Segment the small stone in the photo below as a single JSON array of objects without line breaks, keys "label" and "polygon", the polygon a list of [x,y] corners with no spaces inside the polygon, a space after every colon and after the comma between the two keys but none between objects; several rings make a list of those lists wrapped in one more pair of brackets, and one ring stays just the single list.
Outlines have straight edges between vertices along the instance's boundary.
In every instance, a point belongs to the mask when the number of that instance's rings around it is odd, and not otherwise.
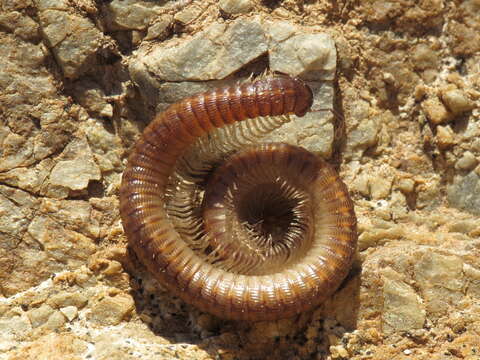
[{"label": "small stone", "polygon": [[467,234],[473,231],[479,226],[478,221],[474,220],[456,220],[458,221],[453,221],[449,226],[448,228],[449,232],[457,232]]},{"label": "small stone", "polygon": [[413,329],[419,329],[423,328],[426,317],[425,309],[423,307],[421,299],[411,287],[401,281],[384,278],[383,292],[384,304],[384,310],[382,316],[382,326],[385,334],[390,334],[401,331],[409,331]]},{"label": "small stone", "polygon": [[71,321],[77,317],[78,313],[78,309],[74,306],[66,306],[68,307],[61,308],[60,311],[68,320],[69,321]]},{"label": "small stone", "polygon": [[433,125],[437,125],[443,123],[444,123],[450,119],[450,116],[447,110],[440,100],[436,97],[431,97],[426,100],[422,102],[422,108],[426,115],[428,119]]},{"label": "small stone", "polygon": [[144,39],[147,40],[157,39],[162,40],[167,36],[169,28],[170,28],[173,21],[173,15],[166,14],[161,16],[150,26],[149,26],[147,34]]},{"label": "small stone", "polygon": [[56,308],[71,307],[79,308],[83,308],[88,302],[88,298],[82,294],[78,292],[67,292],[63,291],[50,297],[48,300],[48,304]]},{"label": "small stone", "polygon": [[414,67],[420,70],[423,70],[431,68],[436,68],[438,63],[438,56],[436,52],[431,49],[429,45],[425,44],[417,44],[413,49],[411,57]]},{"label": "small stone", "polygon": [[478,161],[475,156],[474,154],[469,151],[466,151],[460,159],[456,162],[455,167],[456,169],[468,171],[471,170],[477,166]]},{"label": "small stone", "polygon": [[472,150],[477,151],[475,152],[480,152],[480,138],[478,139],[473,140],[472,145]]},{"label": "small stone", "polygon": [[66,77],[72,79],[77,78],[84,73],[91,69],[91,65],[96,61],[95,56],[102,46],[104,40],[103,35],[87,17],[83,17],[69,12],[56,4],[47,3],[38,14],[43,33],[49,46],[52,50]]},{"label": "small stone", "polygon": [[379,176],[372,176],[369,180],[369,185],[371,197],[374,199],[383,199],[387,198],[390,194],[391,189],[392,185],[392,178],[388,178]]},{"label": "small stone", "polygon": [[[167,42],[159,44],[154,47],[148,46],[139,50],[135,59],[130,62],[129,71],[135,82],[142,84],[146,82],[155,83],[159,81],[211,80],[224,78],[267,52],[267,42],[261,20],[257,17],[247,19],[239,19],[227,24],[223,23],[214,23],[190,39],[173,46]],[[151,74],[156,74],[153,78]]]},{"label": "small stone", "polygon": [[336,66],[336,53],[335,44],[330,35],[323,33],[315,34],[300,34],[292,36],[283,41],[271,43],[269,51],[270,70],[289,74],[295,76],[302,74],[302,78],[313,81],[316,80],[333,80],[335,76]]},{"label": "small stone", "polygon": [[459,175],[455,176],[452,184],[447,187],[447,199],[450,205],[456,208],[465,210],[473,214],[480,215],[480,174],[477,174],[474,170],[465,176]]},{"label": "small stone", "polygon": [[202,9],[199,7],[195,6],[191,6],[183,9],[177,12],[174,16],[174,20],[179,23],[186,25],[192,22],[202,13]]},{"label": "small stone", "polygon": [[443,150],[448,148],[455,144],[454,134],[452,130],[449,126],[438,126],[437,128],[437,132],[436,136],[438,147]]},{"label": "small stone", "polygon": [[66,319],[64,315],[59,311],[55,311],[49,318],[48,320],[43,326],[45,329],[54,330],[61,328],[66,322]]},{"label": "small stone", "polygon": [[397,185],[398,189],[405,193],[412,193],[414,189],[415,185],[415,181],[413,179],[407,178],[402,178],[398,180]]},{"label": "small stone", "polygon": [[380,129],[380,125],[377,119],[368,119],[360,122],[359,125],[348,133],[347,142],[347,146],[346,153],[353,154],[359,152],[361,155],[367,149],[376,145],[378,141],[378,133]]},{"label": "small stone", "polygon": [[42,325],[47,322],[50,317],[54,312],[54,308],[53,310],[49,305],[44,304],[38,308],[30,310],[27,314],[33,327],[35,328]]},{"label": "small stone", "polygon": [[93,112],[105,117],[110,118],[113,116],[113,106],[106,101],[106,96],[102,88],[96,83],[92,81],[88,80],[77,81],[74,85],[74,92],[73,92],[75,100],[89,111]]},{"label": "small stone", "polygon": [[333,359],[344,358],[348,358],[349,356],[349,354],[347,350],[341,345],[336,345],[338,346],[330,346],[329,351],[330,349],[331,355],[331,356]]},{"label": "small stone", "polygon": [[155,4],[155,2],[131,0],[113,0],[106,6],[107,12],[107,23],[110,30],[144,30],[153,19],[162,11],[162,7]]},{"label": "small stone", "polygon": [[75,139],[64,149],[65,157],[73,157],[73,159],[60,161],[54,167],[50,176],[50,184],[61,186],[73,190],[79,190],[86,189],[90,180],[100,180],[101,177],[100,170],[95,162],[89,146],[85,139]]},{"label": "small stone", "polygon": [[90,315],[90,319],[95,322],[102,325],[117,325],[123,320],[130,315],[134,308],[134,303],[133,299],[129,296],[124,294],[117,294],[113,296],[107,295],[92,307],[92,311]]},{"label": "small stone", "polygon": [[231,15],[235,15],[244,13],[248,13],[253,7],[253,4],[251,0],[220,0],[219,3],[219,8],[225,13]]},{"label": "small stone", "polygon": [[443,92],[441,96],[443,101],[447,106],[452,113],[456,115],[472,110],[475,106],[472,100],[470,100],[466,94],[462,90],[456,89],[452,89],[454,90],[450,90]]},{"label": "small stone", "polygon": [[463,273],[463,262],[460,257],[453,255],[445,255],[432,252],[427,252],[417,260],[414,266],[414,274],[417,284],[421,290],[425,302],[427,310],[430,314],[429,318],[443,314],[448,310],[449,305],[457,303],[463,296],[463,291],[465,280]]}]

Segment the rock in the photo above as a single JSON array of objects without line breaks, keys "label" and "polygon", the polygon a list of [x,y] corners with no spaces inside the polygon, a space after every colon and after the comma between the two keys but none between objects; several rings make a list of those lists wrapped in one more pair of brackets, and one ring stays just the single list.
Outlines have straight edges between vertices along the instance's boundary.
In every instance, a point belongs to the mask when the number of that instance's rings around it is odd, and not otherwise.
[{"label": "rock", "polygon": [[447,110],[437,97],[429,97],[428,99],[422,102],[422,108],[426,115],[429,121],[434,125],[436,125],[447,122],[451,118]]},{"label": "rock", "polygon": [[411,331],[415,329],[422,329],[426,319],[426,313],[421,299],[416,293],[414,289],[402,281],[391,279],[384,277],[383,291],[384,307],[382,317],[382,327],[384,334],[389,335],[397,332],[406,331]]},{"label": "rock", "polygon": [[100,180],[101,177],[100,170],[95,162],[89,146],[85,139],[74,139],[65,149],[63,155],[64,160],[59,161],[52,170],[50,177],[50,184],[55,185],[73,190],[81,190],[86,189],[90,180]]},{"label": "rock", "polygon": [[68,307],[61,308],[60,311],[67,319],[70,322],[77,317],[78,313],[78,311],[77,307],[73,306],[66,306]]},{"label": "rock", "polygon": [[200,16],[203,10],[200,7],[193,5],[194,6],[186,7],[176,12],[174,16],[174,20],[182,25],[187,25],[192,22],[198,17]]},{"label": "rock", "polygon": [[53,309],[49,306],[45,304],[40,307],[36,309],[30,310],[27,314],[30,320],[32,327],[36,328],[42,325],[47,322],[52,314],[54,313],[54,309]]},{"label": "rock", "polygon": [[16,342],[26,340],[29,336],[32,326],[30,322],[28,317],[20,310],[18,313],[14,312],[7,317],[0,317],[0,332],[2,335],[2,343],[0,343],[0,349],[2,349],[6,346],[10,345],[11,346]]},{"label": "rock", "polygon": [[14,351],[10,357],[11,360],[36,360],[59,359],[64,359],[73,360],[80,359],[86,352],[90,344],[87,342],[71,334],[66,333],[64,334],[51,333],[33,341],[29,344]]},{"label": "rock", "polygon": [[137,83],[151,72],[157,80],[170,81],[207,80],[222,79],[236,71],[246,64],[264,54],[267,50],[267,43],[259,16],[254,18],[237,20],[227,25],[218,23],[213,24],[187,41],[183,41],[180,45],[162,44],[151,49],[141,48],[137,55],[138,61],[131,61],[130,72],[131,76]]},{"label": "rock", "polygon": [[252,10],[254,3],[250,0],[220,0],[218,5],[221,10],[222,11],[226,14],[231,15],[236,15],[240,14],[247,13]]},{"label": "rock", "polygon": [[270,134],[264,139],[267,141],[280,141],[298,145],[318,154],[324,158],[330,158],[333,152],[334,132],[334,128],[333,124],[334,120],[333,115],[328,109],[332,109],[334,91],[332,82],[311,82],[310,84],[314,97],[314,103],[312,106],[312,112],[307,113],[304,117],[300,118],[291,115],[292,120]]},{"label": "rock", "polygon": [[471,172],[465,176],[458,175],[454,177],[453,183],[447,186],[447,199],[451,207],[452,206],[464,210],[476,215],[480,215],[480,175],[474,172]]},{"label": "rock", "polygon": [[13,189],[0,185],[0,227],[4,233],[17,240],[12,243],[3,238],[0,244],[0,248],[4,248],[6,250],[12,250],[18,243],[18,242],[32,218],[34,206],[36,202],[34,198],[27,193],[20,190]]},{"label": "rock", "polygon": [[157,39],[162,40],[166,37],[173,21],[173,15],[166,14],[157,18],[153,24],[149,26],[147,34],[144,39],[147,40]]},{"label": "rock", "polygon": [[455,165],[455,168],[460,170],[464,170],[466,171],[471,170],[477,166],[478,161],[473,153],[469,151],[466,151],[462,156],[460,159],[458,159]]},{"label": "rock", "polygon": [[396,185],[403,193],[412,193],[414,189],[415,185],[415,181],[413,179],[407,178],[403,178],[399,179]]},{"label": "rock", "polygon": [[125,0],[114,0],[106,5],[107,22],[109,30],[145,30],[149,24],[161,14],[163,10],[163,6],[158,5],[154,2],[147,1]]},{"label": "rock", "polygon": [[73,90],[74,97],[77,102],[84,107],[89,111],[95,114],[109,118],[113,117],[113,106],[106,101],[106,96],[104,92],[97,83],[90,80],[82,80],[74,83]]},{"label": "rock", "polygon": [[451,127],[447,126],[438,126],[437,129],[436,137],[437,143],[439,148],[443,150],[448,148],[455,144],[455,139],[453,131],[452,131]]},{"label": "rock", "polygon": [[418,285],[419,285],[426,303],[426,308],[432,317],[436,317],[446,313],[451,306],[455,307],[458,302],[463,296],[463,289],[465,281],[463,275],[463,262],[461,258],[457,256],[448,256],[436,253],[427,252],[421,257],[420,257],[414,266],[415,271],[414,275]]},{"label": "rock", "polygon": [[[274,30],[269,47],[269,58],[271,70],[286,73],[295,76],[302,76],[304,79],[313,81],[330,80],[334,80],[336,68],[336,53],[335,44],[330,35],[324,33],[310,34],[297,34],[299,35],[288,34],[288,31],[293,30],[287,25],[281,23],[281,27],[286,28],[287,33],[281,33],[278,28]],[[270,28],[275,28],[278,23],[272,23]]]},{"label": "rock", "polygon": [[77,78],[84,73],[90,70],[96,59],[95,58],[103,46],[104,40],[103,35],[88,18],[70,12],[70,7],[65,0],[61,0],[56,3],[52,3],[42,0],[35,0],[39,11],[38,14],[42,31],[49,46],[52,50],[56,58],[64,73],[65,77],[73,79]]},{"label": "rock", "polygon": [[442,92],[441,96],[442,100],[446,105],[451,112],[456,115],[472,110],[475,106],[473,102],[467,96],[463,90],[457,89],[449,89]]},{"label": "rock", "polygon": [[378,140],[378,133],[380,129],[380,125],[378,119],[374,118],[369,119],[363,119],[356,128],[352,130],[348,133],[347,142],[347,146],[346,153],[352,156],[356,153],[359,157],[367,149],[376,145]]},{"label": "rock", "polygon": [[11,11],[0,14],[0,26],[5,28],[12,32],[16,35],[20,37],[25,40],[38,41],[39,37],[39,26],[32,18],[17,11]]},{"label": "rock", "polygon": [[74,307],[82,309],[88,302],[87,297],[81,293],[77,292],[69,292],[63,291],[59,293],[51,296],[48,300],[48,304],[57,309]]},{"label": "rock", "polygon": [[436,52],[427,44],[422,43],[415,46],[412,53],[411,57],[414,67],[420,70],[430,69],[437,68],[438,64],[438,56]]},{"label": "rock", "polygon": [[125,294],[115,294],[107,295],[107,294],[92,307],[92,312],[89,317],[94,322],[101,325],[116,325],[130,315],[134,308],[134,303],[132,298]]}]

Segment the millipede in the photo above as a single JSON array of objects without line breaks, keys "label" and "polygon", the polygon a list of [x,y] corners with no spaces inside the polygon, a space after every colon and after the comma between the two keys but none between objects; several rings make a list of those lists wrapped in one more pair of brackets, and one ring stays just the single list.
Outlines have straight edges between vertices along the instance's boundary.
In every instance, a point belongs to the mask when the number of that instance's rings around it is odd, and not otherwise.
[{"label": "millipede", "polygon": [[188,303],[202,310],[225,319],[256,321],[286,318],[311,309],[321,303],[337,289],[350,269],[357,242],[356,221],[353,204],[346,187],[332,167],[319,157],[298,146],[272,142],[261,143],[260,139],[291,119],[291,115],[304,116],[312,107],[313,95],[309,86],[300,79],[286,75],[271,75],[229,87],[223,87],[191,96],[171,105],[147,126],[129,156],[120,187],[120,214],[129,243],[139,259],[162,285]]}]

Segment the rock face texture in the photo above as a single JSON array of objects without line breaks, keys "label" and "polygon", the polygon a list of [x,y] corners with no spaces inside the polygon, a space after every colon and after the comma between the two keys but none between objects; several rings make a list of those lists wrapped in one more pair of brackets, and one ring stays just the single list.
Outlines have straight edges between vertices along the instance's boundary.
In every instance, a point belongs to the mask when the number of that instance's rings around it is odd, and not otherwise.
[{"label": "rock face texture", "polygon": [[[460,2],[364,0],[354,2],[304,1],[173,1],[13,0],[0,3],[0,359],[419,359],[440,360],[456,358],[474,360],[480,358],[480,72],[480,4],[478,0]],[[291,142],[315,152],[337,167],[354,199],[359,225],[359,246],[353,270],[336,294],[314,312],[276,322],[248,323],[226,322],[195,310],[169,294],[151,277],[128,250],[118,211],[118,191],[123,168],[131,147],[153,115],[187,95],[264,73],[266,69],[302,76],[312,87],[315,99],[312,112],[275,131],[269,139]]]}]

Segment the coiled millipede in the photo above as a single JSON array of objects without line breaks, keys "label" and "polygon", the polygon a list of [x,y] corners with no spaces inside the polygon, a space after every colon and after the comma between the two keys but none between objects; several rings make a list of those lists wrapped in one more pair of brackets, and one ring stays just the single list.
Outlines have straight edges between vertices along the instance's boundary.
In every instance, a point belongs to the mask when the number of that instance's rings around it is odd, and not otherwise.
[{"label": "coiled millipede", "polygon": [[320,303],[336,289],[349,271],[356,245],[356,219],[352,202],[345,186],[331,166],[318,157],[302,148],[282,143],[257,144],[258,139],[289,120],[289,114],[304,116],[311,106],[313,97],[311,89],[299,79],[284,75],[275,75],[231,87],[220,88],[193,96],[172,105],[154,119],[144,131],[129,158],[123,176],[120,194],[120,213],[128,240],[140,260],[165,287],[188,303],[222,318],[253,321],[285,318],[310,309]]}]

